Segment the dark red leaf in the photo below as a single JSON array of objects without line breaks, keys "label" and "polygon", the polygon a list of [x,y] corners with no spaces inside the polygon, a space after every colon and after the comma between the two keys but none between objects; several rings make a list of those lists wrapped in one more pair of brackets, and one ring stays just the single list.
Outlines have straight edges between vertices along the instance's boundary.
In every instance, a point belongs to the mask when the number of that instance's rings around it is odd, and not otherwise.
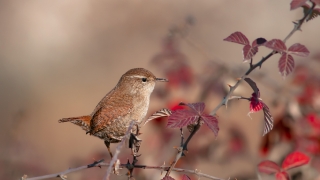
[{"label": "dark red leaf", "polygon": [[308,50],[305,46],[300,44],[301,43],[295,43],[297,44],[293,44],[288,50],[288,53],[297,55],[298,56],[306,57],[308,56],[310,52]]},{"label": "dark red leaf", "polygon": [[276,51],[281,52],[285,52],[287,50],[286,46],[282,40],[278,39],[273,39],[271,40],[266,42],[264,45],[265,46]]},{"label": "dark red leaf", "polygon": [[250,101],[250,110],[249,114],[251,113],[260,111],[263,107],[263,102],[259,99],[255,93],[253,93],[251,98]]},{"label": "dark red leaf", "polygon": [[169,176],[167,176],[162,179],[163,180],[175,180],[175,179]]},{"label": "dark red leaf", "polygon": [[278,67],[280,72],[283,77],[285,77],[292,72],[295,65],[293,57],[289,54],[285,53],[283,53],[280,58],[279,61]]},{"label": "dark red leaf", "polygon": [[267,174],[271,174],[276,173],[281,171],[281,169],[276,163],[272,161],[267,160],[265,161],[264,161],[258,164],[258,169],[259,171]]},{"label": "dark red leaf", "polygon": [[227,41],[236,43],[245,45],[249,45],[249,41],[245,35],[240,32],[234,32],[236,33],[232,33],[231,35],[224,39],[224,41]]},{"label": "dark red leaf", "polygon": [[282,164],[282,169],[286,170],[296,167],[301,166],[307,164],[310,160],[310,158],[306,155],[298,151],[294,152],[288,155],[285,159]]},{"label": "dark red leaf", "polygon": [[249,78],[245,78],[244,80],[248,83],[253,90],[257,97],[258,99],[260,96],[260,92],[256,84],[253,80]]},{"label": "dark red leaf", "polygon": [[264,38],[258,38],[252,42],[252,47],[256,47],[262,45],[266,42],[268,41]]},{"label": "dark red leaf", "polygon": [[209,115],[202,115],[201,117],[202,119],[208,127],[212,130],[215,135],[216,136],[217,136],[219,131],[218,122],[217,118],[213,116]]},{"label": "dark red leaf", "polygon": [[290,4],[291,8],[290,6],[290,10],[293,10],[297,8],[302,6],[302,5],[306,3],[307,0],[292,0],[292,2]]},{"label": "dark red leaf", "polygon": [[265,135],[273,129],[273,126],[274,120],[267,105],[264,102],[263,104],[264,120],[264,129],[263,136]]},{"label": "dark red leaf", "polygon": [[249,45],[245,45],[243,48],[243,53],[244,61],[250,60],[258,51],[258,47],[252,47]]},{"label": "dark red leaf", "polygon": [[280,172],[276,173],[276,180],[290,180],[289,176],[287,172]]},{"label": "dark red leaf", "polygon": [[199,121],[199,115],[196,114],[192,111],[185,109],[180,109],[182,110],[177,110],[172,112],[168,119],[167,127],[172,128],[181,128],[190,124],[195,123],[198,119]]},{"label": "dark red leaf", "polygon": [[195,112],[195,114],[201,115],[203,113],[205,106],[206,105],[202,102],[196,103],[187,103],[187,104],[182,102],[178,105],[185,105],[187,106]]},{"label": "dark red leaf", "polygon": [[188,176],[184,174],[182,178],[182,180],[191,180]]}]

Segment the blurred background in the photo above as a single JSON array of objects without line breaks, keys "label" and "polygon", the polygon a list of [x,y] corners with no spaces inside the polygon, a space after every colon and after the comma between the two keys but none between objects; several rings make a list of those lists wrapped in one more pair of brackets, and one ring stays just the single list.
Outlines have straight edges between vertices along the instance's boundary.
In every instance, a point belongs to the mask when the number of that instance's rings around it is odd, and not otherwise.
[{"label": "blurred background", "polygon": [[[70,123],[59,124],[58,120],[62,118],[90,114],[102,97],[114,87],[123,73],[132,68],[141,67],[151,70],[157,77],[169,78],[170,83],[158,83],[152,96],[148,115],[162,108],[176,109],[179,102],[205,102],[208,113],[216,107],[228,90],[227,84],[232,84],[248,69],[248,63],[242,63],[242,45],[222,41],[234,31],[241,31],[251,42],[260,36],[269,40],[276,38],[283,39],[293,28],[293,22],[303,17],[302,8],[290,12],[290,0],[262,0],[258,1],[246,0],[233,1],[229,0],[176,1],[118,0],[96,1],[59,0],[51,1],[32,0],[26,1],[13,0],[0,2],[0,179],[17,179],[26,174],[30,177],[55,173],[74,167],[89,164],[102,158],[107,162],[111,159],[102,140],[88,135],[80,128]],[[204,173],[226,179],[230,177],[240,180],[251,179],[273,179],[274,177],[257,173],[257,164],[261,161],[267,159],[280,163],[287,154],[297,149],[308,154],[312,159],[309,165],[290,171],[292,179],[319,179],[320,161],[319,157],[320,149],[320,119],[317,115],[320,109],[319,64],[320,57],[319,18],[306,24],[287,41],[287,46],[298,42],[306,46],[311,53],[307,59],[295,56],[296,70],[284,80],[278,72],[278,63],[279,55],[275,55],[250,75],[260,89],[261,97],[268,105],[275,120],[274,130],[262,138],[263,126],[263,112],[251,114],[252,119],[248,118],[249,104],[246,100],[232,100],[227,109],[223,106],[218,112],[220,131],[217,137],[204,125],[192,140],[187,156],[179,161],[177,167],[188,169],[196,169]],[[175,156],[176,150],[172,148],[180,144],[179,129],[166,129],[167,119],[161,118],[151,122],[142,128],[141,156],[138,163],[153,166],[169,165]],[[102,179],[106,171],[104,167],[84,170],[67,175],[69,179]],[[138,179],[161,179],[160,171],[135,169],[134,176]],[[243,82],[234,94],[250,97],[252,89]],[[255,63],[269,53],[269,49],[261,47],[254,59]],[[122,163],[131,158],[129,149],[124,148],[120,155]],[[122,170],[120,176],[112,176],[112,179],[126,179],[126,170]],[[173,172],[172,176],[178,179],[182,174]],[[197,176],[189,175],[194,180]],[[117,145],[112,144],[113,151]]]}]

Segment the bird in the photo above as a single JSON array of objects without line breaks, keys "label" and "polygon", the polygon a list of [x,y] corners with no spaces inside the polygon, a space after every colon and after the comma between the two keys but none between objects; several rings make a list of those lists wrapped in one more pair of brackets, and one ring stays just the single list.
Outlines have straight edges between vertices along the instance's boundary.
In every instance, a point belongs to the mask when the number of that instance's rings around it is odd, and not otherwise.
[{"label": "bird", "polygon": [[75,117],[63,118],[58,121],[59,123],[70,122],[79,126],[88,133],[103,140],[108,150],[111,157],[113,157],[110,147],[110,143],[117,143],[121,141],[124,136],[131,121],[134,121],[137,126],[135,130],[136,130],[145,124],[146,120],[144,119],[148,110],[150,100],[150,96],[154,89],[156,82],[168,82],[168,80],[164,78],[158,78],[151,72],[143,68],[135,68],[129,70],[123,74],[115,87],[108,93],[101,100],[96,106],[91,114],[89,115]]}]

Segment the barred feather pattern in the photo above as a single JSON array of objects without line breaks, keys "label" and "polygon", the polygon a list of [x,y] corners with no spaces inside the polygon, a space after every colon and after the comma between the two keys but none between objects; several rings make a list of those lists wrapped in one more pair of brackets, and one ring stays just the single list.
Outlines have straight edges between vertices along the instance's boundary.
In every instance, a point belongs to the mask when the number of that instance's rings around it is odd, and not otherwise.
[{"label": "barred feather pattern", "polygon": [[163,117],[170,116],[172,113],[172,111],[168,109],[164,108],[162,109],[158,111],[157,111],[153,114],[146,120],[145,124],[150,121],[158,118]]},{"label": "barred feather pattern", "polygon": [[61,123],[66,122],[70,122],[76,125],[81,127],[81,128],[87,132],[90,130],[90,124],[91,116],[79,116],[81,117],[77,117],[65,118],[61,119],[57,122]]}]

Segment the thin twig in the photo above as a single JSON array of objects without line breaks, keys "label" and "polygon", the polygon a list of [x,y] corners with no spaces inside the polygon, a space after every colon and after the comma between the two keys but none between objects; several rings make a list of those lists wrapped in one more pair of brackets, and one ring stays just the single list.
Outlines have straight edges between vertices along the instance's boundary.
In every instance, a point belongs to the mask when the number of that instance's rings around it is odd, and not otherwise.
[{"label": "thin twig", "polygon": [[[97,167],[104,166],[108,167],[112,164],[108,163],[104,163],[100,162],[100,163],[95,162],[92,164],[86,165],[79,167],[75,168],[71,168],[69,169],[58,173],[41,176],[37,177],[29,178],[24,178],[24,180],[41,180],[46,179],[59,177],[63,175],[64,176],[67,174],[85,169],[87,169],[93,167]],[[177,168],[172,168],[172,171],[193,174],[197,175],[198,177],[202,177],[213,180],[225,180],[223,179],[206,174],[200,172],[196,170],[192,170]],[[171,167],[167,166],[153,166],[139,165],[135,165],[134,168],[147,169],[154,169],[166,171]],[[119,167],[124,168],[126,168],[127,164],[120,164]]]},{"label": "thin twig", "polygon": [[250,101],[251,99],[252,98],[248,98],[241,96],[233,96],[229,97],[229,100],[236,99],[240,100],[238,99],[244,99]]},{"label": "thin twig", "polygon": [[184,129],[180,128],[181,134],[180,133],[181,137],[181,141],[180,146],[183,146],[184,138],[183,134],[183,130]]},{"label": "thin twig", "polygon": [[193,129],[187,139],[183,144],[182,146],[177,148],[178,152],[175,159],[171,164],[165,176],[169,176],[172,170],[175,166],[176,164],[179,160],[184,154],[183,155],[183,151],[187,150],[187,148],[188,144],[194,135],[200,128],[201,127],[200,123],[200,119],[199,118],[197,125],[195,125]]}]

